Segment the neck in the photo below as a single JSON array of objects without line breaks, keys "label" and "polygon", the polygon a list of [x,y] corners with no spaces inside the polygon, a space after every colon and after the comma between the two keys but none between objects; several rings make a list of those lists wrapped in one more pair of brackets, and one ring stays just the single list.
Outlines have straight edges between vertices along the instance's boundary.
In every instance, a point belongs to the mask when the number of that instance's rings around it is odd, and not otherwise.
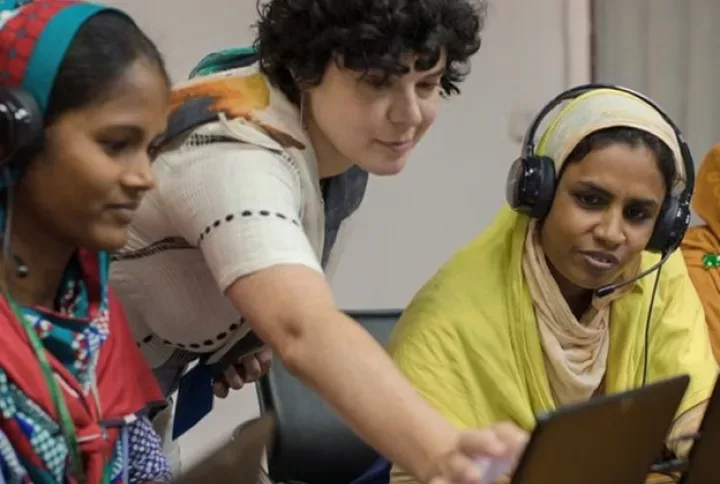
[{"label": "neck", "polygon": [[18,199],[12,221],[11,234],[11,252],[13,256],[19,257],[28,269],[28,274],[23,277],[18,276],[17,265],[13,259],[7,260],[4,253],[0,265],[0,281],[10,289],[12,297],[21,304],[29,306],[38,306],[53,308],[60,283],[64,272],[75,248],[69,244],[60,242],[58,238],[54,238],[42,224],[36,222],[19,208],[28,204],[22,204]]},{"label": "neck", "polygon": [[593,295],[593,291],[578,286],[572,283],[555,269],[548,259],[548,266],[564,298],[575,317],[579,320],[589,307],[592,301]]},{"label": "neck", "polygon": [[315,152],[320,179],[328,178],[339,175],[349,169],[353,164],[350,160],[340,154],[312,119],[308,119],[306,130]]}]

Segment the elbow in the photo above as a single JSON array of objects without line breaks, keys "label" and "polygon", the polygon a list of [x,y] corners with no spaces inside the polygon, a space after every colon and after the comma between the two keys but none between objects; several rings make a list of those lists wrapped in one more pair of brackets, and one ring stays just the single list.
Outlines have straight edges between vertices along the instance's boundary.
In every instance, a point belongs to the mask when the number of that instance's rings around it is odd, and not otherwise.
[{"label": "elbow", "polygon": [[317,351],[316,337],[322,329],[317,327],[319,321],[299,314],[294,314],[286,317],[278,317],[261,325],[250,325],[260,338],[267,343],[286,368],[293,376],[300,377],[305,373],[304,369],[308,362],[308,358],[315,347]]},{"label": "elbow", "polygon": [[292,322],[278,325],[279,327],[268,342],[277,356],[282,362],[288,372],[297,377],[302,373],[302,368],[303,356],[307,351],[309,344],[307,335],[307,331],[302,324]]},{"label": "elbow", "polygon": [[314,354],[322,350],[322,342],[336,325],[338,311],[334,305],[323,275],[315,272],[303,266],[277,266],[238,279],[228,288],[226,294],[240,314],[244,316],[257,336],[268,345],[293,375],[304,374]]}]

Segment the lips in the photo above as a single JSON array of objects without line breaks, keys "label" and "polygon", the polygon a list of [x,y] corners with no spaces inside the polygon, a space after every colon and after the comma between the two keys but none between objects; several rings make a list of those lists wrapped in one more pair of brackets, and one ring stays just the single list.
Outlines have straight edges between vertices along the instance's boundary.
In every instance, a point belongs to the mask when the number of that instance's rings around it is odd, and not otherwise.
[{"label": "lips", "polygon": [[380,143],[390,145],[400,145],[407,144],[412,142],[412,139],[408,139],[406,140],[390,141],[386,141],[380,140]]},{"label": "lips", "polygon": [[127,224],[131,222],[139,206],[139,203],[130,202],[132,203],[120,204],[111,204],[106,207],[110,212],[114,214],[117,219],[124,224]]},{"label": "lips", "polygon": [[412,149],[413,145],[413,141],[389,141],[378,141],[378,144],[391,152],[396,156],[404,156]]},{"label": "lips", "polygon": [[584,251],[582,253],[587,263],[594,269],[604,271],[612,269],[619,265],[619,259],[612,253],[601,251]]}]

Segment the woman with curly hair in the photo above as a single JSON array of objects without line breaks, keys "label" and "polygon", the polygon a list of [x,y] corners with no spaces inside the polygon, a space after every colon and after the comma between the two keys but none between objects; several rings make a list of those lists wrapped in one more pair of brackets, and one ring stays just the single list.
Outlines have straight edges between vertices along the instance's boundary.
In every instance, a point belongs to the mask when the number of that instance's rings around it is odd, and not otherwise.
[{"label": "woman with curly hair", "polygon": [[[458,85],[466,75],[470,57],[479,49],[484,12],[468,0],[270,0],[261,7],[254,49],[233,49],[209,55],[194,69],[190,81],[175,88],[168,134],[153,166],[159,187],[147,196],[134,221],[129,245],[116,257],[112,272],[113,283],[127,311],[137,341],[168,395],[180,387],[174,438],[198,421],[212,406],[212,390],[220,397],[259,378],[270,364],[270,347],[293,374],[320,394],[368,444],[427,483],[478,482],[480,472],[472,462],[475,456],[514,457],[525,436],[506,424],[486,430],[461,432],[432,409],[409,385],[371,335],[336,308],[327,279],[350,218],[363,200],[369,175],[393,175],[401,171],[408,155],[433,123],[440,98],[459,92]],[[253,338],[260,342],[255,353],[238,359],[214,384],[212,362]],[[181,379],[189,361],[202,361]],[[186,394],[202,405],[189,408]]]}]

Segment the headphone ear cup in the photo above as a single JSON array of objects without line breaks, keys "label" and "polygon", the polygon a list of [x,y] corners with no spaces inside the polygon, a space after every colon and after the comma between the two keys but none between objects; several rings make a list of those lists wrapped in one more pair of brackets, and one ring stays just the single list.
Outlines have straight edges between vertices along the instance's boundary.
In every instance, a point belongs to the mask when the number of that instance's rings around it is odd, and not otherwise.
[{"label": "headphone ear cup", "polygon": [[534,218],[544,218],[549,211],[554,197],[556,179],[555,166],[551,157],[529,156],[517,159],[513,164],[509,172],[506,187],[506,198],[510,206],[516,211]]},{"label": "headphone ear cup", "polygon": [[513,210],[522,211],[521,193],[523,181],[525,174],[525,158],[521,157],[513,162],[508,172],[506,180],[506,201]]},{"label": "headphone ear cup", "polygon": [[31,151],[43,138],[43,117],[39,106],[33,96],[24,90],[13,88],[0,88],[0,165],[22,158],[14,156]]},{"label": "headphone ear cup", "polygon": [[665,200],[662,208],[660,212],[651,237],[646,247],[647,251],[660,253],[670,253],[679,247],[689,226],[691,215],[690,201],[674,196],[668,196]]}]

